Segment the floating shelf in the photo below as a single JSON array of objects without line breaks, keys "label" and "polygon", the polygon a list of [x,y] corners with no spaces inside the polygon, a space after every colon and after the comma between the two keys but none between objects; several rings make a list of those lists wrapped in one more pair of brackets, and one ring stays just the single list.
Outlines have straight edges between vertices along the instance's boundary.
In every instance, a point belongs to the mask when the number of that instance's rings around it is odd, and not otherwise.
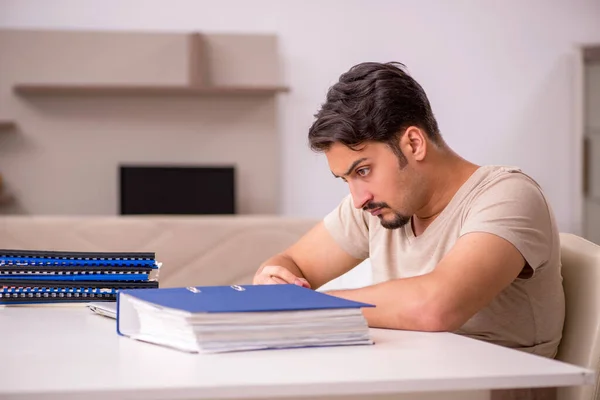
[{"label": "floating shelf", "polygon": [[0,131],[5,131],[12,130],[16,128],[16,123],[12,121],[6,120],[0,120]]},{"label": "floating shelf", "polygon": [[95,95],[127,95],[131,96],[146,95],[210,96],[231,95],[266,96],[289,91],[289,87],[279,86],[189,86],[143,85],[101,85],[97,84],[91,85],[59,84],[17,84],[13,89],[15,93],[22,95]]},{"label": "floating shelf", "polygon": [[[276,38],[271,35],[228,35],[220,34],[204,35],[199,33],[181,34],[150,34],[115,32],[92,33],[55,32],[44,35],[45,40],[51,40],[60,50],[61,57],[53,58],[49,64],[37,71],[44,76],[43,81],[15,81],[11,88],[14,93],[23,96],[223,96],[271,96],[290,90],[278,82],[278,59]],[[66,46],[68,52],[61,50]]]}]

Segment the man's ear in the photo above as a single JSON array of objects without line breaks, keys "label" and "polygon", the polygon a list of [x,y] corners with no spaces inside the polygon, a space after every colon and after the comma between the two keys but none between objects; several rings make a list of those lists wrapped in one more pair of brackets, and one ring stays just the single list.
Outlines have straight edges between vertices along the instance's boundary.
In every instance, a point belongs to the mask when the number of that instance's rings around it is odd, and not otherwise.
[{"label": "man's ear", "polygon": [[414,126],[410,126],[412,127],[407,128],[403,136],[401,136],[399,145],[403,153],[407,158],[411,158],[416,161],[421,161],[425,158],[427,151],[427,142],[425,132],[419,128]]}]

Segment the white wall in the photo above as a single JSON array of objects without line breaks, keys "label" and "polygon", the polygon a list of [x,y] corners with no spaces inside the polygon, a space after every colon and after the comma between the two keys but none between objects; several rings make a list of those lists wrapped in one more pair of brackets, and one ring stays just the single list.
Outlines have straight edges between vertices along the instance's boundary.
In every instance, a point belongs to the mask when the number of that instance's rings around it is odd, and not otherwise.
[{"label": "white wall", "polygon": [[600,41],[600,3],[595,0],[428,0],[424,1],[314,0],[224,0],[218,1],[188,0],[0,0],[0,27],[28,27],[186,31],[197,30],[216,32],[275,32],[280,38],[284,76],[293,91],[281,98],[281,118],[283,174],[281,211],[287,215],[322,216],[332,208],[346,192],[346,188],[331,176],[323,156],[312,154],[307,147],[306,132],[327,88],[351,65],[365,60],[403,62],[427,91],[446,139],[455,150],[475,162],[517,165],[537,179],[547,192],[562,230],[578,232],[580,227],[579,160],[577,153],[575,110],[576,44]]},{"label": "white wall", "polygon": [[282,97],[280,126],[283,137],[283,197],[281,212],[290,215],[320,216],[329,211],[346,192],[344,185],[332,178],[323,157],[307,150],[306,132],[328,86],[351,65],[366,60],[404,62],[428,92],[445,138],[459,152],[477,163],[499,163],[517,165],[533,175],[547,190],[562,230],[577,230],[579,224],[577,187],[573,179],[579,173],[575,169],[573,90],[575,45],[586,42],[600,42],[600,3],[594,0],[477,0],[377,1],[339,0],[329,1],[231,0],[213,1],[191,0],[0,0],[0,27],[28,27],[183,31],[198,30],[217,32],[273,32],[279,35],[285,79],[293,90]]}]

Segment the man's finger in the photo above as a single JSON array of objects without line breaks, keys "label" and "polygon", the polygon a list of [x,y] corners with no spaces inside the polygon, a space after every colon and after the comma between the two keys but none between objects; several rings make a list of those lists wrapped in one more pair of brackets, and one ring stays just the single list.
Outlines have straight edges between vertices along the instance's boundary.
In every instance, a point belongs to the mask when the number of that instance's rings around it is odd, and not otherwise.
[{"label": "man's finger", "polygon": [[267,275],[263,274],[259,275],[259,277],[258,275],[253,284],[264,285],[287,284],[285,283],[288,283],[282,280],[282,279]]},{"label": "man's finger", "polygon": [[297,279],[293,283],[299,286],[305,287],[310,289],[311,287],[310,283],[305,279],[303,278],[295,278]]},{"label": "man's finger", "polygon": [[271,276],[271,279],[277,283],[280,284],[286,284],[289,283],[284,280],[276,276]]},{"label": "man's finger", "polygon": [[261,273],[272,277],[277,277],[283,280],[287,283],[293,284],[299,277],[298,277],[285,268],[280,266],[266,266]]}]

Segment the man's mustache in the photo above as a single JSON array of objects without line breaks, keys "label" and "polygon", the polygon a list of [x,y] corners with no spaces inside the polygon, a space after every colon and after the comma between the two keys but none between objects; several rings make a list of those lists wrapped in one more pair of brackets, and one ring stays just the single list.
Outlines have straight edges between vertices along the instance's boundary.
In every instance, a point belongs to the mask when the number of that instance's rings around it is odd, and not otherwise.
[{"label": "man's mustache", "polygon": [[389,206],[384,202],[371,202],[369,203],[363,207],[363,210],[367,211],[370,210],[382,208],[389,208]]}]

